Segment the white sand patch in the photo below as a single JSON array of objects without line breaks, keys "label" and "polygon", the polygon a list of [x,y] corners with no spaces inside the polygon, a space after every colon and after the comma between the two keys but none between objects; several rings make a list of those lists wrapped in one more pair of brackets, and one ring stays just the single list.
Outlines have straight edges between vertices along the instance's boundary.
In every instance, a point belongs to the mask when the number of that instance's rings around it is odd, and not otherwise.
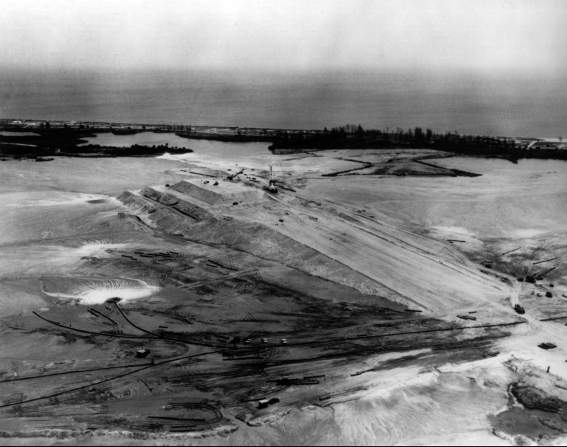
[{"label": "white sand patch", "polygon": [[442,372],[438,370],[419,373],[414,366],[372,373],[362,384],[369,389],[348,396],[344,401],[333,404],[334,421],[340,428],[337,440],[339,444],[409,445],[432,444],[446,445],[460,439],[474,440],[474,445],[491,445],[491,441],[502,443],[493,433],[486,415],[493,413],[506,404],[506,385],[509,380],[510,371],[501,364],[490,361],[487,365],[480,361],[464,373]]},{"label": "white sand patch", "polygon": [[537,237],[546,233],[547,231],[543,230],[533,229],[517,229],[519,230],[514,230],[511,234],[512,237],[517,238],[532,238]]},{"label": "white sand patch", "polygon": [[477,251],[482,249],[484,244],[474,232],[464,227],[439,225],[432,227],[428,234],[435,239],[447,241],[452,244],[457,248],[463,251]]},{"label": "white sand patch", "polygon": [[49,197],[46,198],[47,194],[43,193],[33,194],[34,193],[18,194],[13,194],[13,202],[7,201],[2,206],[9,207],[15,207],[19,208],[26,207],[45,207],[67,205],[74,205],[85,204],[92,200],[110,202],[115,205],[120,204],[115,198],[104,195],[98,194],[70,193],[66,192],[55,191],[49,193]]},{"label": "white sand patch", "polygon": [[515,231],[532,230],[551,232],[560,232],[565,230],[567,190],[567,163],[555,160],[523,160],[516,165],[504,160],[455,158],[435,160],[435,164],[482,174],[482,177],[402,177],[373,179],[363,176],[338,177],[330,181],[308,181],[304,191],[313,197],[332,197],[334,201],[362,207],[372,214],[385,213],[406,223],[410,222],[420,228],[446,227],[467,228],[481,239],[511,237]]},{"label": "white sand patch", "polygon": [[78,300],[81,304],[90,305],[104,303],[108,298],[118,297],[125,301],[133,300],[148,297],[156,293],[161,289],[157,286],[151,285],[142,280],[126,278],[118,278],[108,279],[102,278],[66,277],[42,278],[42,292],[48,296],[61,299],[69,299]]},{"label": "white sand patch", "polygon": [[194,153],[175,155],[167,153],[159,157],[160,159],[181,162],[191,166],[211,168],[225,171],[231,169],[233,173],[244,168],[246,173],[252,175],[256,172],[267,171],[271,165],[275,177],[290,173],[308,176],[360,168],[364,166],[360,163],[331,157],[324,155],[313,156],[306,154],[296,154],[292,157],[283,158],[279,155],[274,155],[269,152],[265,154],[244,154],[240,156],[236,154],[213,155],[200,153]]},{"label": "white sand patch", "polygon": [[567,436],[562,436],[550,441],[546,441],[550,444],[549,445],[559,446],[563,446],[567,445]]},{"label": "white sand patch", "polygon": [[95,288],[82,292],[78,297],[82,304],[89,305],[104,303],[107,299],[118,296],[124,301],[139,299],[148,297],[158,292],[160,288],[156,286],[151,286],[141,281],[144,285],[139,288],[129,288],[125,287],[117,288],[108,288],[104,287],[100,288]]},{"label": "white sand patch", "polygon": [[101,241],[93,241],[76,248],[54,245],[37,245],[29,246],[23,245],[0,247],[0,279],[14,279],[47,275],[58,275],[67,274],[73,268],[82,263],[81,257],[107,257],[112,256],[105,250],[125,248],[128,244],[112,244]]},{"label": "white sand patch", "polygon": [[74,254],[81,257],[86,256],[108,256],[107,250],[112,249],[118,249],[125,248],[128,244],[120,243],[111,243],[104,241],[100,241],[96,241],[88,242],[74,250]]},{"label": "white sand patch", "polygon": [[462,227],[452,226],[435,226],[431,229],[441,235],[452,236],[457,236],[465,238],[476,238],[476,235],[471,231],[466,228]]},{"label": "white sand patch", "polygon": [[[503,356],[507,354],[509,358],[515,358],[527,361],[531,364],[543,370],[550,368],[550,373],[561,377],[567,380],[567,364],[565,360],[567,356],[567,328],[562,323],[550,321],[546,322],[542,322],[532,319],[528,316],[527,318],[531,320],[529,326],[529,331],[524,335],[516,335],[502,339],[498,344]],[[538,347],[539,343],[550,342],[557,345],[556,349],[549,350],[545,350]]]},{"label": "white sand patch", "polygon": [[491,433],[489,429],[486,429],[473,432],[462,432],[438,435],[420,435],[418,439],[405,440],[403,444],[410,445],[414,445],[418,446],[422,445],[437,446],[445,446],[449,445],[454,446],[469,446],[473,445],[480,446],[495,446],[499,445],[506,446],[511,445],[510,441],[498,437]]}]

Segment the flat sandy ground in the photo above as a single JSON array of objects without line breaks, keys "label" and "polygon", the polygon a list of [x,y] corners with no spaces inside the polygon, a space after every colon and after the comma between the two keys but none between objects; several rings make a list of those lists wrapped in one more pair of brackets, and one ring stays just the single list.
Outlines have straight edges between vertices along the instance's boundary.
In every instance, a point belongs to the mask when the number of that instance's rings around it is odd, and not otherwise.
[{"label": "flat sandy ground", "polygon": [[[567,229],[567,162],[534,160],[518,162],[456,157],[420,150],[331,151],[274,157],[262,145],[198,142],[196,153],[152,159],[57,159],[51,162],[11,161],[0,163],[0,337],[0,431],[7,443],[78,444],[134,443],[159,444],[464,444],[563,443],[567,432],[567,327]],[[266,191],[270,165],[278,192]],[[512,309],[517,302],[527,310],[522,316]],[[538,347],[543,341],[557,346],[547,350]]]}]

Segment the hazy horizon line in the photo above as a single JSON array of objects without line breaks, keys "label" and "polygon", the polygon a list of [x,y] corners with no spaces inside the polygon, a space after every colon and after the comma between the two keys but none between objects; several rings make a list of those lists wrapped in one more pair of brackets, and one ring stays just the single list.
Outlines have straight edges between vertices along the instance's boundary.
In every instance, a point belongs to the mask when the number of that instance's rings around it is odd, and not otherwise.
[{"label": "hazy horizon line", "polygon": [[272,67],[237,67],[207,66],[181,67],[145,67],[133,66],[129,67],[71,66],[35,66],[11,64],[5,64],[0,61],[0,70],[5,74],[16,73],[77,74],[119,75],[124,74],[200,74],[276,76],[281,78],[299,76],[340,76],[344,77],[371,76],[388,76],[401,75],[411,78],[444,76],[449,77],[471,77],[500,79],[505,78],[523,80],[551,79],[556,80],[567,79],[567,73],[550,71],[534,72],[520,70],[498,69],[482,70],[465,67],[427,67],[415,68],[404,66],[372,67],[364,66],[347,68],[341,67],[307,67],[291,66],[284,70]]}]

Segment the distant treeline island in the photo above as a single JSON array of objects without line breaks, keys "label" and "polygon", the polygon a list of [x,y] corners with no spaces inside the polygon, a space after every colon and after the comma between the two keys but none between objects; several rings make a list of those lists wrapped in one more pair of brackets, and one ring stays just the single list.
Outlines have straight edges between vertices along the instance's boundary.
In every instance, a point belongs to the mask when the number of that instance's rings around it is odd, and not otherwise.
[{"label": "distant treeline island", "polygon": [[349,124],[341,127],[319,130],[229,127],[225,126],[195,126],[175,124],[139,124],[5,119],[0,121],[0,156],[14,158],[54,155],[65,156],[151,156],[165,154],[191,152],[189,148],[170,147],[166,144],[156,145],[133,144],[127,147],[115,147],[87,144],[85,138],[101,133],[110,132],[117,135],[135,134],[141,132],[171,132],[188,139],[204,139],[234,142],[247,142],[260,141],[270,143],[269,149],[276,154],[337,149],[426,148],[466,155],[489,157],[503,157],[511,159],[530,158],[544,158],[567,159],[567,145],[561,137],[553,139],[535,138],[501,137],[482,135],[467,135],[456,132],[436,132],[430,129],[418,127],[410,129],[365,129],[360,125]]},{"label": "distant treeline island", "polygon": [[541,139],[465,135],[454,132],[437,133],[431,130],[418,127],[407,130],[400,129],[389,130],[364,129],[359,125],[348,125],[325,130],[315,134],[280,134],[269,148],[275,153],[288,153],[300,150],[355,149],[400,148],[426,148],[452,152],[460,154],[484,156],[497,156],[511,158],[556,158],[567,159],[567,145],[563,142],[562,138],[552,141]]}]

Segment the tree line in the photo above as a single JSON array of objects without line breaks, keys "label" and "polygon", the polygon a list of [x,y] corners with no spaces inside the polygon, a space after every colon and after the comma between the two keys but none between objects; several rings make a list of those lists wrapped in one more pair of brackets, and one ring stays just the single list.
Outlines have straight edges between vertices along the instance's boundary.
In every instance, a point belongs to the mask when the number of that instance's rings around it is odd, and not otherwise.
[{"label": "tree line", "polygon": [[377,148],[428,148],[454,152],[486,154],[514,152],[518,147],[511,139],[499,137],[465,135],[454,132],[438,133],[431,130],[418,127],[406,130],[402,129],[389,130],[365,129],[360,125],[347,125],[324,130],[319,132],[287,134],[282,132],[278,134],[270,148],[275,149],[354,149]]}]

